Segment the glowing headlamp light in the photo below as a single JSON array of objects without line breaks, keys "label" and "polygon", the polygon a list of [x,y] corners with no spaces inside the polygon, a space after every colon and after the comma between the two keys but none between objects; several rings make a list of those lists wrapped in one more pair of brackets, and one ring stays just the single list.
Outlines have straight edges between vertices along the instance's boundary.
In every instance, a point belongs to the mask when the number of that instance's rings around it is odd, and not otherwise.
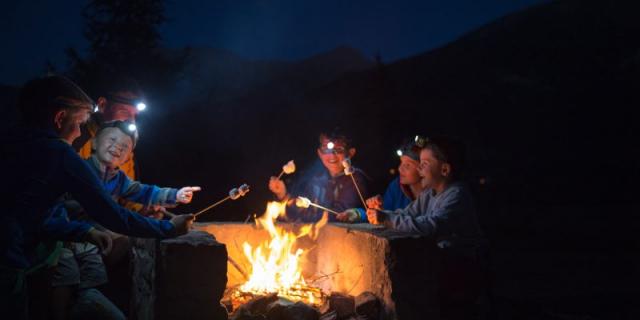
[{"label": "glowing headlamp light", "polygon": [[137,130],[137,126],[134,124],[129,124],[127,127],[127,129],[131,132],[135,132]]},{"label": "glowing headlamp light", "polygon": [[396,153],[398,156],[402,156],[403,155],[403,151],[400,149],[399,148],[396,152]]},{"label": "glowing headlamp light", "polygon": [[329,150],[333,150],[335,146],[335,144],[334,143],[330,141],[330,142],[327,143],[327,147]]},{"label": "glowing headlamp light", "polygon": [[147,107],[145,103],[141,102],[139,102],[136,106],[137,110],[140,111],[144,111],[146,108]]}]

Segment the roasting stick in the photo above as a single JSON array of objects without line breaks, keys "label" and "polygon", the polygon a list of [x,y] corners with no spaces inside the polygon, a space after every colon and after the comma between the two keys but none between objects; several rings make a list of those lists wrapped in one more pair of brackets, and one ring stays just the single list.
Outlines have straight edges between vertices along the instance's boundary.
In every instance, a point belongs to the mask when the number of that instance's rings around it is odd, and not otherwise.
[{"label": "roasting stick", "polygon": [[296,200],[296,206],[304,208],[309,208],[307,207],[312,206],[326,211],[335,215],[338,215],[339,213],[335,211],[312,202],[307,198],[303,197],[298,197]]},{"label": "roasting stick", "polygon": [[231,258],[231,256],[227,256],[228,260],[229,263],[236,268],[243,277],[244,277],[248,282],[249,278],[247,274],[236,261]]},{"label": "roasting stick", "polygon": [[355,170],[353,168],[351,164],[351,162],[349,158],[347,158],[342,161],[343,168],[344,166],[344,171],[345,175],[349,175],[351,178],[358,194],[362,202],[365,209],[369,209],[364,198],[361,192],[353,174]]},{"label": "roasting stick", "polygon": [[247,184],[243,184],[238,188],[234,188],[229,191],[229,195],[226,197],[205,208],[194,214],[194,218],[209,210],[213,208],[230,199],[235,200],[243,196],[247,193],[249,192],[249,187]]}]

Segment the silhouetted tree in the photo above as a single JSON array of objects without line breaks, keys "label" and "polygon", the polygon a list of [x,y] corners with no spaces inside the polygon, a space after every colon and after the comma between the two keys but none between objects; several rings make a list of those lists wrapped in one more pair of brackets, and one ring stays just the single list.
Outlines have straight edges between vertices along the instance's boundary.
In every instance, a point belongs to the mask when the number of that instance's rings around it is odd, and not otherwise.
[{"label": "silhouetted tree", "polygon": [[85,37],[90,44],[85,58],[74,48],[68,48],[67,53],[71,61],[71,76],[90,92],[96,93],[114,77],[127,76],[138,80],[147,92],[161,92],[167,88],[179,74],[185,53],[173,53],[163,48],[158,28],[167,20],[164,11],[164,4],[162,0],[92,0],[83,10],[82,14],[86,24]]}]

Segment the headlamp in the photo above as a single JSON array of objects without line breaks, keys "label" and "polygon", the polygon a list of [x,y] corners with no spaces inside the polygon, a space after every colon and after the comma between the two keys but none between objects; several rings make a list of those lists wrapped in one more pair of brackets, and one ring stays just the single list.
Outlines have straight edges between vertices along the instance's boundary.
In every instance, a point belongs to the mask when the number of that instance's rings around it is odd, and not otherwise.
[{"label": "headlamp", "polygon": [[102,123],[101,130],[105,128],[112,127],[120,129],[124,133],[132,138],[134,148],[138,139],[138,133],[136,124],[129,121],[115,120],[114,121],[110,121]]},{"label": "headlamp", "polygon": [[329,150],[333,150],[335,146],[335,144],[334,143],[330,141],[330,142],[327,143],[327,147]]},{"label": "headlamp", "polygon": [[408,141],[398,149],[396,151],[397,156],[401,157],[402,156],[406,156],[415,160],[419,160],[419,154],[421,149],[425,147],[429,139],[420,135],[416,135],[413,139],[408,139]]},{"label": "headlamp", "polygon": [[115,94],[108,94],[108,99],[110,102],[124,104],[128,105],[135,106],[138,112],[143,111],[147,108],[147,107],[146,103],[139,98],[134,98],[132,99]]}]

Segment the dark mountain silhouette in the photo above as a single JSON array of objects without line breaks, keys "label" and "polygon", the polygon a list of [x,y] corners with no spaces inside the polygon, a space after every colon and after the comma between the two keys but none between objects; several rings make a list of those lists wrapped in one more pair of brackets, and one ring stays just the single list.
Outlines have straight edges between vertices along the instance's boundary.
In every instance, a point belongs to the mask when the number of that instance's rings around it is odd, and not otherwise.
[{"label": "dark mountain silhouette", "polygon": [[305,91],[320,85],[326,84],[346,72],[363,70],[372,66],[372,62],[357,50],[347,47],[340,47],[331,51],[317,55],[301,61],[253,60],[241,57],[227,50],[207,48],[190,48],[190,53],[183,71],[183,76],[177,91],[177,97],[186,100],[191,103],[220,103],[249,95],[275,94],[289,94]]},{"label": "dark mountain silhouette", "polygon": [[[632,13],[638,6],[634,3],[613,3],[563,1],[544,4],[497,20],[441,48],[390,64],[372,64],[351,49],[344,48],[297,63],[283,62],[247,61],[228,53],[218,54],[222,59],[207,59],[206,53],[197,53],[193,69],[204,76],[193,76],[202,90],[197,100],[171,118],[172,123],[187,125],[196,136],[211,140],[201,153],[214,155],[219,152],[244,156],[246,160],[232,162],[244,170],[245,162],[256,175],[262,175],[277,163],[305,155],[312,160],[316,133],[339,124],[353,131],[360,150],[355,162],[369,171],[381,189],[390,177],[387,169],[396,165],[392,148],[406,137],[419,133],[442,133],[460,137],[468,143],[472,177],[487,175],[493,186],[504,190],[503,201],[537,206],[586,202],[633,202],[636,196],[628,188],[599,190],[601,197],[590,196],[605,179],[617,185],[630,185],[639,174],[634,112],[640,55],[640,24]],[[607,148],[606,156],[593,158],[589,156],[601,148]],[[257,164],[252,155],[257,153],[261,159]]]}]

